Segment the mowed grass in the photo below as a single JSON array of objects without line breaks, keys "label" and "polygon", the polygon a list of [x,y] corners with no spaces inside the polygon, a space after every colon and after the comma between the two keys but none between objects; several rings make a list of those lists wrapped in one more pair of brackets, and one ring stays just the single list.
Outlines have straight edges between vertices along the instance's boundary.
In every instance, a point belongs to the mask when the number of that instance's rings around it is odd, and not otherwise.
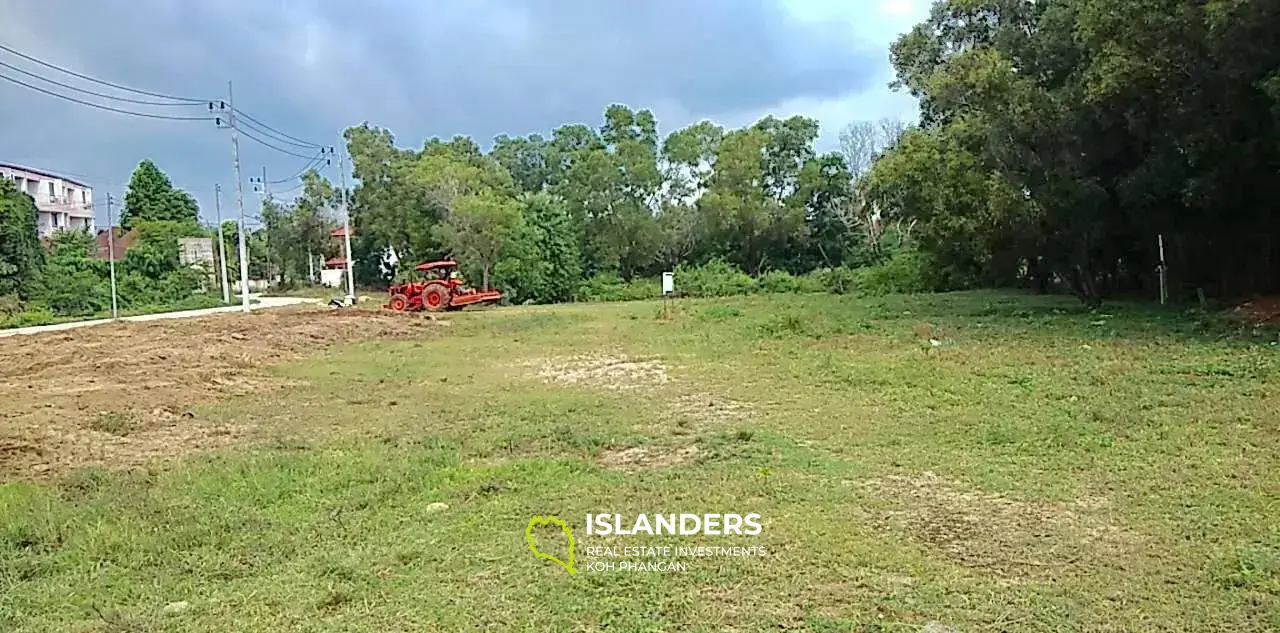
[{"label": "mowed grass", "polygon": [[[160,472],[83,472],[55,485],[0,485],[0,630],[67,631],[917,631],[934,622],[965,631],[1280,631],[1280,430],[1275,335],[1234,335],[1175,311],[1123,305],[1086,313],[1068,298],[962,293],[877,299],[767,296],[714,300],[514,308],[461,314],[431,340],[368,343],[275,370],[299,384],[287,392],[223,402],[199,414],[256,425],[266,438]],[[601,513],[759,513],[765,528],[760,536],[586,536],[585,515]],[[764,545],[769,556],[696,558],[681,572],[588,571],[588,545]],[[559,515],[576,531],[577,576],[532,555],[523,531],[533,515]],[[541,531],[546,550],[566,555],[556,533]],[[937,348],[916,332],[924,322],[939,327]]]}]

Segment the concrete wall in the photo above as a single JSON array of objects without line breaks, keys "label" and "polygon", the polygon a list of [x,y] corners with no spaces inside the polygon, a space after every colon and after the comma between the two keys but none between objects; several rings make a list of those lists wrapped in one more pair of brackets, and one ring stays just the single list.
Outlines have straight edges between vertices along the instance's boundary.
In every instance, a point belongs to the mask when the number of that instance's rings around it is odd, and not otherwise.
[{"label": "concrete wall", "polygon": [[179,252],[181,264],[188,265],[205,264],[212,270],[216,263],[212,238],[189,237],[179,239]]}]

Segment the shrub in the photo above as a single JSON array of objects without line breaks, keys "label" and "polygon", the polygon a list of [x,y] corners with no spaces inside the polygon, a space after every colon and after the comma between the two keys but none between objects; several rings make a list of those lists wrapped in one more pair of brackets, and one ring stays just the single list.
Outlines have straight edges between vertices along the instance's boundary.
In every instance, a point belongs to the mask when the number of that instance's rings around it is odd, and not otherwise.
[{"label": "shrub", "polygon": [[861,294],[872,296],[928,292],[932,289],[927,277],[927,260],[915,249],[902,249],[893,253],[885,263],[857,270],[856,289]]},{"label": "shrub", "polygon": [[57,316],[47,306],[33,302],[25,304],[25,311],[11,313],[7,315],[0,313],[0,329],[45,325],[57,322]]},{"label": "shrub", "polygon": [[630,282],[625,282],[619,275],[608,273],[593,276],[579,283],[574,292],[575,301],[630,301],[657,298],[661,296],[661,289],[659,280],[645,279],[635,279]]},{"label": "shrub", "polygon": [[784,271],[769,271],[757,278],[756,283],[759,291],[767,293],[818,293],[827,292],[827,289],[820,279],[811,275],[797,276]]},{"label": "shrub", "polygon": [[836,294],[851,294],[857,290],[859,269],[841,266],[840,267],[814,270],[804,277],[821,291]]},{"label": "shrub", "polygon": [[0,295],[0,318],[10,317],[24,311],[24,305],[20,298],[15,294],[10,294],[6,295]]},{"label": "shrub", "polygon": [[756,280],[722,259],[714,259],[703,266],[693,267],[678,266],[675,272],[677,292],[685,296],[702,297],[722,297],[749,294],[756,291],[758,287]]}]

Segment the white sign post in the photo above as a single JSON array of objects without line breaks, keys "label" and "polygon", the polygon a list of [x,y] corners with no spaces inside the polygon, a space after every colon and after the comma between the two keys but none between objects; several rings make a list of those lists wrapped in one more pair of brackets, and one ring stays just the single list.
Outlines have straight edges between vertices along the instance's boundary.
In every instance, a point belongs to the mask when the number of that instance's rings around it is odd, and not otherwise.
[{"label": "white sign post", "polygon": [[675,292],[674,279],[674,272],[662,272],[662,279],[663,313],[664,318],[669,317],[669,296]]}]

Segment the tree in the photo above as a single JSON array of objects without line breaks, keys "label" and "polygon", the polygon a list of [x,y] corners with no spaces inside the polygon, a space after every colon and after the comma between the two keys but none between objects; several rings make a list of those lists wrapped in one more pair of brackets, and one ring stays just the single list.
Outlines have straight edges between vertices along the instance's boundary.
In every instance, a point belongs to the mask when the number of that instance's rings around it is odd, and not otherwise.
[{"label": "tree", "polygon": [[519,190],[523,192],[538,192],[553,183],[552,170],[547,161],[549,144],[541,135],[531,134],[526,137],[510,137],[506,135],[497,136],[490,154],[495,161],[509,172]]},{"label": "tree", "polygon": [[581,257],[578,250],[577,231],[572,225],[573,220],[563,200],[544,192],[523,195],[520,200],[522,220],[517,231],[504,249],[502,259],[494,268],[495,283],[517,302],[551,303],[570,300],[581,277]]},{"label": "tree", "polygon": [[39,287],[41,269],[44,264],[44,251],[41,247],[38,232],[38,211],[31,197],[17,190],[11,181],[0,178],[0,297],[14,295],[21,301],[26,301]]},{"label": "tree", "polygon": [[105,281],[106,273],[104,263],[91,257],[97,243],[86,231],[57,231],[49,239],[49,252],[43,272],[43,283],[39,298],[54,313],[63,316],[87,316],[103,310],[110,306],[110,287]]},{"label": "tree", "polygon": [[194,198],[187,192],[175,189],[168,177],[155,164],[148,160],[144,160],[138,166],[131,177],[125,197],[125,205],[120,214],[120,226],[128,230],[139,220],[154,221],[198,222],[198,206]]},{"label": "tree", "polygon": [[492,191],[461,195],[454,200],[445,221],[436,227],[438,237],[456,257],[460,257],[467,264],[480,267],[482,274],[482,288],[487,291],[490,286],[490,275],[494,265],[498,262],[507,244],[518,232],[522,224],[519,204],[515,200]]}]

